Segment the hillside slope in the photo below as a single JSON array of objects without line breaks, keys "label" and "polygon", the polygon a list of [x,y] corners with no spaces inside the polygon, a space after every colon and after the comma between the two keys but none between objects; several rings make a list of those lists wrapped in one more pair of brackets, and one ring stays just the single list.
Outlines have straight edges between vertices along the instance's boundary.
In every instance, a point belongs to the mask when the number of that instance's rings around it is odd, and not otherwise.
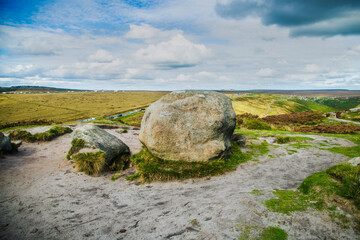
[{"label": "hillside slope", "polygon": [[270,115],[274,115],[306,111],[312,111],[331,112],[340,111],[355,107],[360,105],[360,97],[342,98],[314,98],[302,97],[287,95],[263,94],[245,94],[243,95],[229,95],[233,105],[236,114],[249,113],[255,114],[261,117]]}]

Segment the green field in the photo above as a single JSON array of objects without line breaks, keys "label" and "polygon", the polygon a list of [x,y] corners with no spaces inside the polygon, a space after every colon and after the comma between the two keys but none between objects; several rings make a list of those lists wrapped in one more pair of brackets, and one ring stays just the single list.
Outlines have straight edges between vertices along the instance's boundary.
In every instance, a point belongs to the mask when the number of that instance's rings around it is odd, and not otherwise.
[{"label": "green field", "polygon": [[[0,94],[0,125],[24,121],[45,120],[57,122],[67,123],[89,118],[94,117],[101,121],[107,121],[107,116],[114,115],[145,107],[157,100],[169,92],[126,91],[128,92],[84,92],[62,93],[36,94]],[[245,94],[241,95],[231,94],[227,94],[231,100],[236,114],[249,113],[258,115],[260,117],[297,112],[308,111],[335,112],[360,105],[360,97],[344,98],[308,98],[289,95],[267,94]],[[141,120],[142,114],[121,118],[125,124],[139,126]],[[111,121],[108,123],[118,123],[118,121]]]},{"label": "green field", "polygon": [[155,92],[129,91],[127,92],[85,92],[63,93],[35,94],[4,94],[0,95],[0,124],[11,123],[22,121],[30,121],[40,119],[44,119],[59,122],[71,122],[92,117],[100,117],[117,114],[148,106],[168,92]]}]

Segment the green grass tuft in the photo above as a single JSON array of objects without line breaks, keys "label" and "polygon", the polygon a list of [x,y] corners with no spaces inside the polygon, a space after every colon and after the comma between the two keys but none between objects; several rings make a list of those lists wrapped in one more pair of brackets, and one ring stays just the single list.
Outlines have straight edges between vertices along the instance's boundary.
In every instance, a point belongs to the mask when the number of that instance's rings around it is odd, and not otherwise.
[{"label": "green grass tuft", "polygon": [[89,175],[98,176],[104,169],[106,163],[105,160],[106,153],[102,151],[96,151],[98,152],[93,152],[79,153],[75,155],[72,156],[77,171],[82,172],[83,172]]},{"label": "green grass tuft", "polygon": [[332,151],[330,152],[342,154],[351,158],[358,157],[360,156],[360,145],[356,146],[350,147],[341,147],[325,148],[321,149],[323,150]]},{"label": "green grass tuft", "polygon": [[67,159],[70,160],[71,156],[76,153],[82,148],[85,146],[85,141],[82,139],[74,138],[71,143],[72,146],[71,147],[66,156]]},{"label": "green grass tuft", "polygon": [[290,137],[286,136],[277,136],[276,141],[276,143],[281,144],[287,143],[290,142]]},{"label": "green grass tuft", "polygon": [[162,181],[182,180],[192,178],[199,178],[208,176],[212,176],[224,174],[226,172],[235,170],[238,164],[251,160],[251,153],[242,153],[239,145],[233,144],[230,158],[226,159],[220,159],[208,162],[195,162],[162,160],[152,155],[148,150],[144,148],[138,153],[132,156],[131,159],[132,163],[136,166],[138,173],[127,178],[129,180],[135,180],[143,182]]},{"label": "green grass tuft", "polygon": [[251,191],[251,194],[256,195],[262,195],[262,190],[259,190],[255,189]]},{"label": "green grass tuft", "polygon": [[354,215],[356,221],[360,224],[360,166],[355,167],[346,163],[334,166],[324,171],[316,173],[306,178],[298,188],[299,191],[289,191],[275,190],[274,193],[277,197],[277,198],[266,200],[265,204],[271,211],[278,212],[289,215],[295,211],[306,211],[309,207],[321,210],[327,210],[331,218],[341,226],[347,228],[349,220],[346,216],[337,212],[333,212],[336,208],[336,206],[349,213]]},{"label": "green grass tuft", "polygon": [[291,215],[291,212],[298,211],[303,211],[307,210],[309,206],[311,206],[317,208],[321,208],[321,203],[320,206],[316,200],[314,203],[311,203],[311,199],[306,195],[302,194],[299,192],[293,191],[279,190],[275,190],[273,193],[278,197],[276,198],[265,201],[265,206],[272,211],[277,212],[288,215]]},{"label": "green grass tuft", "polygon": [[11,140],[21,140],[27,142],[48,141],[50,141],[59,136],[72,132],[71,128],[67,127],[57,126],[53,127],[47,131],[40,133],[31,134],[31,133],[24,130],[17,130],[10,133],[9,136]]},{"label": "green grass tuft", "polygon": [[271,226],[269,227],[264,229],[259,238],[259,240],[286,240],[288,236],[288,235],[283,229],[276,227],[271,227]]}]

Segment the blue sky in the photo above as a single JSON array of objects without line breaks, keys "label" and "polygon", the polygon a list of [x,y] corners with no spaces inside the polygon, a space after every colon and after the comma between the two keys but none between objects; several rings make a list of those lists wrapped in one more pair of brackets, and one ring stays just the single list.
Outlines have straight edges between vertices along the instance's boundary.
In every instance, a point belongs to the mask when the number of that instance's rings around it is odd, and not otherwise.
[{"label": "blue sky", "polygon": [[296,0],[292,1],[280,0],[150,0],[119,0],[115,1],[95,0],[48,0],[16,1],[0,0],[0,86],[23,85],[39,85],[86,89],[149,90],[205,89],[360,89],[360,14],[360,2],[347,0],[342,1],[328,0]]}]

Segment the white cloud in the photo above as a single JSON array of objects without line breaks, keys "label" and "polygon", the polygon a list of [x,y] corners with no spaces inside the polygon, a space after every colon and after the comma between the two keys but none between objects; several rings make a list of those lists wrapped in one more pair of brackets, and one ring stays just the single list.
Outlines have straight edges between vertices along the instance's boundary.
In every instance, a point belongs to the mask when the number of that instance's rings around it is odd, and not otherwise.
[{"label": "white cloud", "polygon": [[124,37],[128,39],[143,39],[147,41],[145,42],[154,42],[170,38],[180,34],[182,35],[184,31],[178,30],[168,30],[164,31],[154,27],[148,24],[143,23],[139,25],[131,24],[130,23],[130,28],[129,32],[126,33]]},{"label": "white cloud", "polygon": [[195,75],[199,77],[209,78],[213,78],[217,77],[215,73],[204,71],[200,72]]},{"label": "white cloud", "polygon": [[202,44],[197,44],[193,43],[188,40],[182,35],[178,34],[168,41],[165,41],[155,45],[152,44],[145,48],[140,49],[136,52],[136,56],[139,61],[149,63],[157,67],[167,69],[185,67],[189,67],[197,65],[201,63],[210,56],[211,50],[207,48]]},{"label": "white cloud", "polygon": [[276,72],[276,71],[270,68],[263,68],[259,70],[256,74],[257,76],[264,77],[272,77]]},{"label": "white cloud", "polygon": [[118,77],[123,73],[122,67],[123,63],[120,59],[116,59],[111,62],[77,62],[71,65],[62,65],[56,68],[51,70],[44,73],[45,76],[53,77],[72,78],[76,78],[103,79],[110,79]]},{"label": "white cloud", "polygon": [[323,71],[323,69],[317,65],[315,64],[307,64],[303,70],[304,72],[313,73],[319,73]]},{"label": "white cloud", "polygon": [[95,62],[106,63],[111,62],[115,59],[114,58],[109,52],[102,49],[99,49],[93,54],[89,56],[89,60]]}]

